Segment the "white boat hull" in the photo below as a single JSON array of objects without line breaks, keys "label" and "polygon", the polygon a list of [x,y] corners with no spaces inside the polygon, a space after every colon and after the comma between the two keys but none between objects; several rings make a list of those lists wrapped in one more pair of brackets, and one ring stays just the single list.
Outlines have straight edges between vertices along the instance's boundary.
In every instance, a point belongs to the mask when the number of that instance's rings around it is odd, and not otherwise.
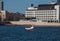
[{"label": "white boat hull", "polygon": [[33,26],[29,28],[24,28],[27,30],[31,30],[35,28]]}]

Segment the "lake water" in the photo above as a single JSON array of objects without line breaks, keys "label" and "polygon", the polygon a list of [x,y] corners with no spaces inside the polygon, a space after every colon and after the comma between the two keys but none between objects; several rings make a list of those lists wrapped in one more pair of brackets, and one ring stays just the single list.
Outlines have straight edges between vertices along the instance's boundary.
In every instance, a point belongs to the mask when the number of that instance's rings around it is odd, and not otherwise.
[{"label": "lake water", "polygon": [[54,27],[56,26],[34,26],[36,27],[32,30],[27,31],[29,30],[25,30],[25,26],[0,26],[0,41],[60,41],[60,27],[58,26]]}]

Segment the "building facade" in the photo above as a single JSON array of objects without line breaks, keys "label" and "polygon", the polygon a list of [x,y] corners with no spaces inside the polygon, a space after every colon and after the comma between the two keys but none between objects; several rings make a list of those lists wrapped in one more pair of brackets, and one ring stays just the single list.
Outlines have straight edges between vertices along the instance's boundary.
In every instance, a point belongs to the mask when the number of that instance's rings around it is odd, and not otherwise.
[{"label": "building facade", "polygon": [[[53,21],[57,21],[56,10],[38,10],[40,11],[36,11],[36,19],[39,21],[44,22]],[[53,13],[54,13],[54,14],[53,15]]]},{"label": "building facade", "polygon": [[35,13],[37,9],[38,8],[30,7],[29,7],[25,13],[25,17],[28,18],[35,18],[36,17],[35,14],[37,13]]},{"label": "building facade", "polygon": [[[60,22],[60,4],[58,2],[60,1],[57,0],[57,3],[54,2],[53,4],[52,2],[48,4],[41,4],[37,6],[39,7],[34,8],[36,7],[29,7],[27,11],[26,9],[25,16],[26,17],[28,17],[26,18],[31,17],[35,17],[37,21],[44,22]],[[29,10],[29,8],[30,8],[30,9]],[[32,8],[33,8],[33,9],[32,10]]]},{"label": "building facade", "polygon": [[16,12],[9,12],[5,10],[4,9],[4,2],[1,0],[0,1],[0,21],[18,21],[25,18],[22,13]]},{"label": "building facade", "polygon": [[6,11],[5,10],[1,10],[0,13],[0,21],[4,21],[6,18]]},{"label": "building facade", "polygon": [[21,16],[21,13],[18,13],[10,12],[6,12],[6,21],[19,21],[24,18],[22,14]]}]

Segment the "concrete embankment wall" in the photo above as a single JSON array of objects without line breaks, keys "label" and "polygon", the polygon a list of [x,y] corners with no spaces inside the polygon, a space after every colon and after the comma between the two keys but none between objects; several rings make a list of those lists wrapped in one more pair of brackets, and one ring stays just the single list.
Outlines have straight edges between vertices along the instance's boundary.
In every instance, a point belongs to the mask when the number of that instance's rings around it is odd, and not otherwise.
[{"label": "concrete embankment wall", "polygon": [[52,23],[42,22],[38,22],[26,21],[11,21],[12,25],[32,25],[43,26],[60,26],[60,23]]}]

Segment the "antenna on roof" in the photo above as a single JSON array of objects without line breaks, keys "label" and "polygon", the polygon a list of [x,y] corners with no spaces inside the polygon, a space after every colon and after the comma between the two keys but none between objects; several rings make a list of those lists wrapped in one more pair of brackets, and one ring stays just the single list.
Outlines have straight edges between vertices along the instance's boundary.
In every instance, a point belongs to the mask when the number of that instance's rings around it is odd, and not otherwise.
[{"label": "antenna on roof", "polygon": [[55,4],[55,1],[49,1],[48,4]]},{"label": "antenna on roof", "polygon": [[32,7],[35,5],[31,4],[31,8]]}]

